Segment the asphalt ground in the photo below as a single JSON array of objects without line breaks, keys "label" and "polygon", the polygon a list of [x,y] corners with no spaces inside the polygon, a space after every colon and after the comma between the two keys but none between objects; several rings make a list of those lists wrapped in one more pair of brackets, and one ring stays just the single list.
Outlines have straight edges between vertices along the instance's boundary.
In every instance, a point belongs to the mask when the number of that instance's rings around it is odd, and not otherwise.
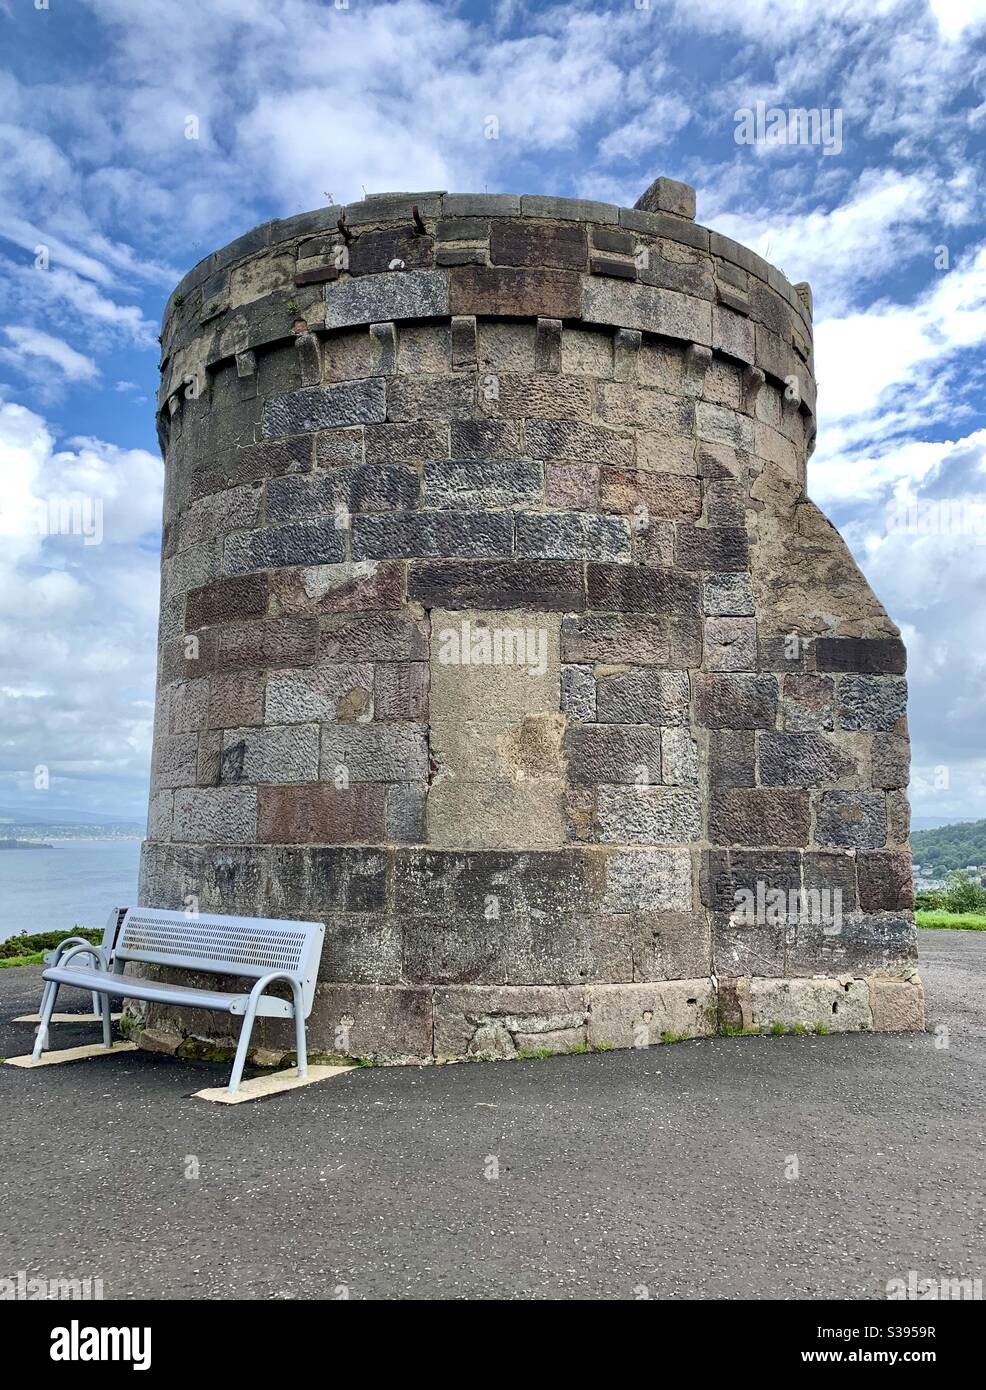
[{"label": "asphalt ground", "polygon": [[[928,1034],[736,1037],[541,1060],[404,1068],[361,1068],[311,1087],[236,1107],[209,1105],[191,1093],[226,1081],[229,1068],[138,1052],[34,1070],[0,1067],[0,1277],[99,1278],[107,1299],[793,1299],[885,1299],[888,1280],[907,1277],[986,1278],[986,1218],[983,1207],[983,1125],[986,1102],[986,933],[924,931],[919,934],[930,1021]],[[0,1056],[29,1052],[33,1029],[10,1020],[37,1007],[41,968],[0,969]],[[99,1041],[97,1024],[52,1027],[55,1048]],[[88,1008],[88,996],[63,990],[58,1007]]]}]

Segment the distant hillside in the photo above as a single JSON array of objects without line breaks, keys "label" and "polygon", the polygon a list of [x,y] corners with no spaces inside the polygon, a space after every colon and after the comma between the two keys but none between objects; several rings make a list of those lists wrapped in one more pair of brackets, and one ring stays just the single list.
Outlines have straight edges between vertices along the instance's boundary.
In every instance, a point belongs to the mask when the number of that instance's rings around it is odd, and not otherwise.
[{"label": "distant hillside", "polygon": [[951,824],[931,829],[912,831],[910,838],[914,862],[921,865],[922,869],[931,870],[934,877],[952,869],[962,869],[969,865],[986,865],[986,818],[976,821]]}]

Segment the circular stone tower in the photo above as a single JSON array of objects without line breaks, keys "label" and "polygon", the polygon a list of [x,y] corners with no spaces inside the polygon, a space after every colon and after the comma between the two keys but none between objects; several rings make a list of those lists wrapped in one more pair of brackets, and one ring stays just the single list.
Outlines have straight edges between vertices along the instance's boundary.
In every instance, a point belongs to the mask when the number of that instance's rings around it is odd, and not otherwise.
[{"label": "circular stone tower", "polygon": [[[905,653],[898,633],[832,526],[804,494],[815,419],[810,293],[745,248],[695,223],[693,190],[659,178],[633,208],[541,196],[389,194],[261,225],[197,265],[174,291],[165,312],[159,422],[166,467],[159,674],[150,818],[139,893],[142,905],[325,921],[327,932],[309,1038],[313,1051],[414,1059],[633,1045],[724,1029],[920,1027],[908,841]],[[157,1025],[203,1035],[203,1015],[170,1010]],[[291,1040],[269,1019],[256,1041],[279,1050]]]}]

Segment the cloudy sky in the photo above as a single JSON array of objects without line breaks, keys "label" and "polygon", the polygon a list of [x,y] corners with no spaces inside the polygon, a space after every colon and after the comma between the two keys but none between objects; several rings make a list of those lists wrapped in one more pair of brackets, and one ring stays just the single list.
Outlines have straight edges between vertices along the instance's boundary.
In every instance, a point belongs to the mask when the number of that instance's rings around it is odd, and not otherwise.
[{"label": "cloudy sky", "polygon": [[[986,462],[986,0],[619,0],[615,3],[388,4],[354,0],[0,0],[0,815],[38,807],[141,817],[145,808],[153,693],[161,476],[152,420],[160,311],[176,279],[203,255],[262,220],[393,188],[546,192],[632,203],[657,173],[696,185],[699,220],[744,241],[814,290],[820,427],[808,490],[838,524],[909,644],[916,824],[986,815],[986,512],[982,511]],[[843,148],[736,143],[736,111],[756,104],[841,111]],[[60,498],[100,497],[103,516],[76,514],[75,535],[48,535]],[[917,535],[898,524],[902,508],[920,501],[923,516],[965,518]],[[35,792],[36,768],[49,768],[50,788]]]}]

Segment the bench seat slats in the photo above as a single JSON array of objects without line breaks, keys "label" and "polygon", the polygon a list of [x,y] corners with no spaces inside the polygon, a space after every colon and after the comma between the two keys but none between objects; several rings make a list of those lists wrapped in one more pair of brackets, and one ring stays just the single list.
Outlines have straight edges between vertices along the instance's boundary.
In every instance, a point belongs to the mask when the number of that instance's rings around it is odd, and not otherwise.
[{"label": "bench seat slats", "polygon": [[[248,994],[222,992],[141,979],[121,974],[114,974],[68,965],[44,970],[42,978],[47,981],[76,986],[100,993],[178,1005],[193,1005],[200,1008],[237,1014],[244,1013],[248,999]],[[265,1016],[289,1018],[293,1015],[292,1003],[265,994],[259,1002],[257,1012]]]}]

